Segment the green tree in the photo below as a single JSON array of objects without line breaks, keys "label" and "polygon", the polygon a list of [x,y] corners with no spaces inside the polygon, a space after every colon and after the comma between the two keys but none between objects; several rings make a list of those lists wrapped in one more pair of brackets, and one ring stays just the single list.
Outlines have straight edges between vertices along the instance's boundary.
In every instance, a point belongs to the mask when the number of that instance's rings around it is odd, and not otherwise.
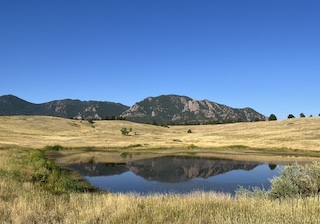
[{"label": "green tree", "polygon": [[292,114],[289,114],[288,117],[288,119],[294,118],[296,117]]},{"label": "green tree", "polygon": [[304,118],[305,117],[304,113],[300,113],[300,118]]},{"label": "green tree", "polygon": [[277,117],[273,114],[272,113],[269,117],[269,121],[276,121],[277,119]]},{"label": "green tree", "polygon": [[120,128],[122,129],[120,130],[122,135],[127,136],[129,134],[130,130],[132,131],[131,127],[129,131],[125,126],[124,128]]}]

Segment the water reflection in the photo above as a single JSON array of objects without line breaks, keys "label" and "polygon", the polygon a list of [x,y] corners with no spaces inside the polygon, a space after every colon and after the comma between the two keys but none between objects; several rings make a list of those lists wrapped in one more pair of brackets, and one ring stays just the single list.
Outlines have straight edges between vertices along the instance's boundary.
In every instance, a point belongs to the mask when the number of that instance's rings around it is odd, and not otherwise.
[{"label": "water reflection", "polygon": [[255,162],[220,159],[212,159],[192,157],[167,156],[165,157],[141,160],[125,163],[82,163],[69,165],[69,167],[76,170],[80,175],[88,180],[93,185],[103,190],[107,190],[113,192],[135,192],[144,194],[147,193],[166,193],[171,192],[180,193],[184,193],[197,190],[210,191],[218,191],[227,192],[233,194],[235,189],[240,185],[246,187],[252,187],[257,186],[267,188],[270,186],[269,179],[278,174],[279,165],[271,164],[266,164]]}]

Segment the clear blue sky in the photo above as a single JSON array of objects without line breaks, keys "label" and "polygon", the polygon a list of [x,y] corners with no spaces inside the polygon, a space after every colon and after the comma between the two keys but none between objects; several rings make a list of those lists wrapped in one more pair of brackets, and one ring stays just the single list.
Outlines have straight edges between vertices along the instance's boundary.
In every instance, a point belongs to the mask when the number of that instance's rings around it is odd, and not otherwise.
[{"label": "clear blue sky", "polygon": [[198,100],[206,99],[237,108],[250,107],[265,115],[276,114],[279,119],[291,113],[298,117],[302,111],[306,116],[317,116],[320,112],[320,0],[203,0],[199,1],[193,0],[97,0],[93,1],[73,0],[56,0],[52,1],[36,0],[25,1],[0,0],[0,95],[12,94],[31,102],[38,103],[67,98],[85,100],[95,100],[119,102],[129,106],[149,96],[168,94],[185,95]]}]

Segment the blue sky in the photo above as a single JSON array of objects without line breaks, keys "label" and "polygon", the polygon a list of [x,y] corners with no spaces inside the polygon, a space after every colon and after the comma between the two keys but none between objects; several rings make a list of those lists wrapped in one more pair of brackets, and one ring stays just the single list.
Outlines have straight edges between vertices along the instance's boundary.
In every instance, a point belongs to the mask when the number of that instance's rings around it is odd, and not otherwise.
[{"label": "blue sky", "polygon": [[299,0],[170,0],[153,1],[147,0],[98,0],[94,1],[72,0],[67,1],[57,0],[53,1],[33,0],[27,1],[1,0],[0,5],[0,95],[12,94],[31,102],[38,103],[67,98],[85,100],[95,100],[119,102],[129,106],[149,96],[168,94],[185,95],[198,100],[206,99],[237,108],[250,107],[265,115],[276,114],[279,119],[291,113],[298,117],[300,113],[316,116],[320,114],[320,1],[316,0],[303,1]]}]

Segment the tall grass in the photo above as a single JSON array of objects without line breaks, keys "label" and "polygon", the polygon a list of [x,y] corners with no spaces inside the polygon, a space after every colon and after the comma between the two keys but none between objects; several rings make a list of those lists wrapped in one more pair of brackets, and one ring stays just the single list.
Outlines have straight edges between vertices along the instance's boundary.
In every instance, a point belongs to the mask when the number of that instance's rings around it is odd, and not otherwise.
[{"label": "tall grass", "polygon": [[[27,157],[28,162],[32,166],[33,170],[32,179],[33,183],[39,185],[49,191],[56,194],[68,192],[84,192],[93,191],[94,189],[90,187],[81,180],[72,178],[68,171],[63,169],[56,164],[52,160],[45,158],[45,150],[36,149],[30,151]],[[51,151],[52,150],[57,150],[57,147],[52,147]],[[47,149],[51,147],[46,147]]]},{"label": "tall grass", "polygon": [[302,198],[279,201],[259,198],[243,198],[235,199],[225,195],[218,195],[214,193],[206,193],[196,192],[185,196],[173,195],[156,195],[143,197],[134,195],[88,193],[80,194],[73,193],[58,195],[54,195],[35,187],[31,184],[24,184],[21,186],[17,181],[4,180],[0,180],[0,223],[17,223],[319,223],[320,219],[320,208],[318,198],[313,197],[309,198]]},{"label": "tall grass", "polygon": [[184,195],[151,195],[147,196],[101,193],[81,193],[67,192],[59,194],[55,194],[32,182],[32,175],[37,171],[32,163],[38,160],[30,162],[30,158],[41,158],[38,151],[9,148],[0,150],[0,223],[320,223],[320,202],[317,196],[306,197],[286,198],[280,200],[262,196],[250,197],[244,195],[234,198],[229,195],[224,194],[197,192]]}]

